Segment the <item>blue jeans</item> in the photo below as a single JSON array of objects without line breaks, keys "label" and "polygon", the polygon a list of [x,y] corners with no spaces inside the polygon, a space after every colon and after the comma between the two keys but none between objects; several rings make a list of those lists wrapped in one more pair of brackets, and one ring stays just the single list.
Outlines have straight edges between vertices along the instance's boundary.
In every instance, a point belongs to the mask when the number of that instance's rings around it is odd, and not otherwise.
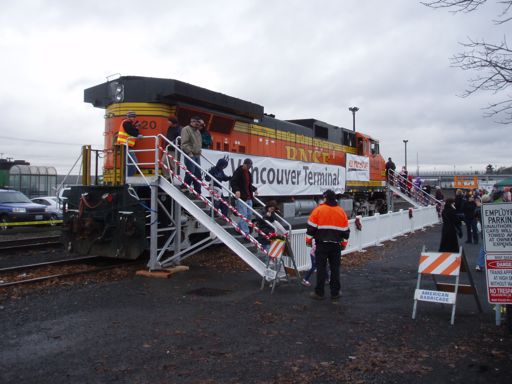
[{"label": "blue jeans", "polygon": [[[252,217],[252,212],[249,208],[244,205],[240,199],[239,198],[236,202],[235,206],[238,212],[248,220],[250,221]],[[238,223],[239,228],[246,234],[249,234],[249,229],[248,225],[244,220],[240,219]],[[252,200],[248,199],[250,200],[245,201],[246,204],[252,208],[253,204]]]},{"label": "blue jeans", "polygon": [[315,272],[316,268],[316,259],[314,253],[311,252],[310,255],[311,262],[311,266],[310,270],[307,271],[303,279],[307,281],[310,281],[310,279],[313,273]]},{"label": "blue jeans", "polygon": [[[187,157],[184,162],[187,169],[191,173],[199,180],[201,180],[201,169],[190,161]],[[185,184],[191,185],[193,183],[195,191],[199,194],[201,194],[201,186],[200,182],[193,179],[191,175],[187,172],[184,179]],[[192,156],[191,159],[200,166],[200,156]]]},{"label": "blue jeans", "polygon": [[[137,166],[133,165],[138,163],[137,155],[136,157],[136,152],[133,150],[129,149],[128,152],[129,156],[127,156],[127,161],[128,167],[127,172],[127,176],[132,176],[134,175],[136,171],[136,167]],[[129,157],[130,155],[131,157],[131,158]]]},{"label": "blue jeans", "polygon": [[[310,253],[311,264],[311,268],[307,271],[303,278],[304,280],[309,281],[312,275],[316,270],[317,269],[316,264],[316,258],[314,253]],[[327,273],[326,277],[327,281],[330,281],[330,270],[328,265],[327,268]]]},{"label": "blue jeans", "polygon": [[485,266],[485,253],[483,244],[480,248],[479,255],[477,261],[477,265],[481,267],[483,269]]}]

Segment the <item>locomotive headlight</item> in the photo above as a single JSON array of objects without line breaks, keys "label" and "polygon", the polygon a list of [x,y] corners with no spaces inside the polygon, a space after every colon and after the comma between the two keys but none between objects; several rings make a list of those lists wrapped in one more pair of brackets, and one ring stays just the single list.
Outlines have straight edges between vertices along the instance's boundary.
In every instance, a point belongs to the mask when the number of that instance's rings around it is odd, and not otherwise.
[{"label": "locomotive headlight", "polygon": [[116,102],[122,102],[124,99],[124,85],[116,81],[115,81],[110,84],[110,93],[113,98]]},{"label": "locomotive headlight", "polygon": [[26,213],[26,209],[24,208],[12,208],[13,213]]}]

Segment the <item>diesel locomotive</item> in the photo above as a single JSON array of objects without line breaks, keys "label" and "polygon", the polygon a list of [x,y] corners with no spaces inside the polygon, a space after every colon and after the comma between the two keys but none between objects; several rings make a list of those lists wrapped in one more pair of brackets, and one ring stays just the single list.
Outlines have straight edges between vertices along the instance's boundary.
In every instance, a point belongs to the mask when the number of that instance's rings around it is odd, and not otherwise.
[{"label": "diesel locomotive", "polygon": [[[284,216],[293,219],[307,215],[316,204],[315,200],[328,188],[336,190],[340,197],[340,203],[350,215],[387,211],[385,189],[385,162],[380,153],[379,142],[368,135],[311,118],[290,120],[281,120],[265,112],[263,106],[177,80],[134,76],[123,76],[84,90],[84,101],[104,110],[105,120],[103,158],[103,175],[96,178],[96,185],[91,185],[91,179],[84,176],[84,185],[72,187],[67,200],[68,205],[65,217],[66,243],[69,250],[84,253],[104,254],[116,257],[134,258],[147,247],[147,226],[153,211],[166,210],[164,197],[154,208],[149,205],[151,190],[128,180],[121,169],[124,165],[116,140],[119,129],[128,112],[136,112],[141,135],[145,138],[154,138],[166,134],[171,116],[177,118],[181,126],[186,126],[194,115],[203,119],[212,138],[212,145],[202,153],[213,162],[220,157],[231,158],[231,173],[246,156],[254,161],[253,175],[261,198],[277,200],[282,205]],[[162,148],[155,147],[154,139],[141,139],[135,144],[139,171],[146,177],[159,177],[162,167],[155,167],[155,161],[161,157]],[[186,241],[196,232],[200,232],[200,225],[180,231],[180,237]],[[91,154],[84,151],[84,164],[91,161]],[[163,228],[166,220],[161,217],[157,219]]]}]

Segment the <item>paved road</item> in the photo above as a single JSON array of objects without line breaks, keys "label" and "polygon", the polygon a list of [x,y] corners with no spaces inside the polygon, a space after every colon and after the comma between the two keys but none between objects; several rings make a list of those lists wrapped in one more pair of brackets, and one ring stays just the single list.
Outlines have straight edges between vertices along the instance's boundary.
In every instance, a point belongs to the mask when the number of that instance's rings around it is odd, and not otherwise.
[{"label": "paved road", "polygon": [[[418,256],[422,246],[435,250],[439,243],[440,225],[426,231],[403,237],[363,254],[348,255],[342,266],[342,301],[336,305],[326,300],[317,302],[308,298],[309,291],[292,286],[280,286],[272,296],[268,290],[259,291],[259,277],[250,271],[230,271],[192,264],[190,271],[175,275],[166,280],[133,277],[124,280],[65,286],[32,292],[19,299],[8,299],[0,303],[0,383],[343,383],[511,383],[512,343],[507,328],[494,326],[494,312],[481,295],[484,313],[479,315],[472,297],[460,297],[454,326],[449,326],[450,306],[420,303],[417,320],[411,320],[413,291],[416,285]],[[478,250],[475,245],[466,248],[470,264],[474,265]],[[484,275],[474,274],[482,295],[484,290]],[[371,261],[348,263],[348,257],[354,261],[366,259]],[[210,254],[216,258],[218,248]]]}]

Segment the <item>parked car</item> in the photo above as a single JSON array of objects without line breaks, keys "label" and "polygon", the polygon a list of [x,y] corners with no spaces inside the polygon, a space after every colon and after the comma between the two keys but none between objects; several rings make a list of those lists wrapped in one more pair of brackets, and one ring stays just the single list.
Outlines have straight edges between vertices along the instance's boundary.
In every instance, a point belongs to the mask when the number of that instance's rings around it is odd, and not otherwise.
[{"label": "parked car", "polygon": [[4,230],[10,227],[3,224],[5,223],[16,222],[29,222],[50,220],[51,214],[47,209],[45,205],[35,203],[22,193],[18,191],[12,190],[0,189],[0,229]]},{"label": "parked car", "polygon": [[63,215],[60,203],[58,197],[54,196],[40,196],[42,197],[32,198],[31,201],[35,203],[45,205],[47,209],[47,212],[51,212],[51,220],[61,220],[63,217]]}]

